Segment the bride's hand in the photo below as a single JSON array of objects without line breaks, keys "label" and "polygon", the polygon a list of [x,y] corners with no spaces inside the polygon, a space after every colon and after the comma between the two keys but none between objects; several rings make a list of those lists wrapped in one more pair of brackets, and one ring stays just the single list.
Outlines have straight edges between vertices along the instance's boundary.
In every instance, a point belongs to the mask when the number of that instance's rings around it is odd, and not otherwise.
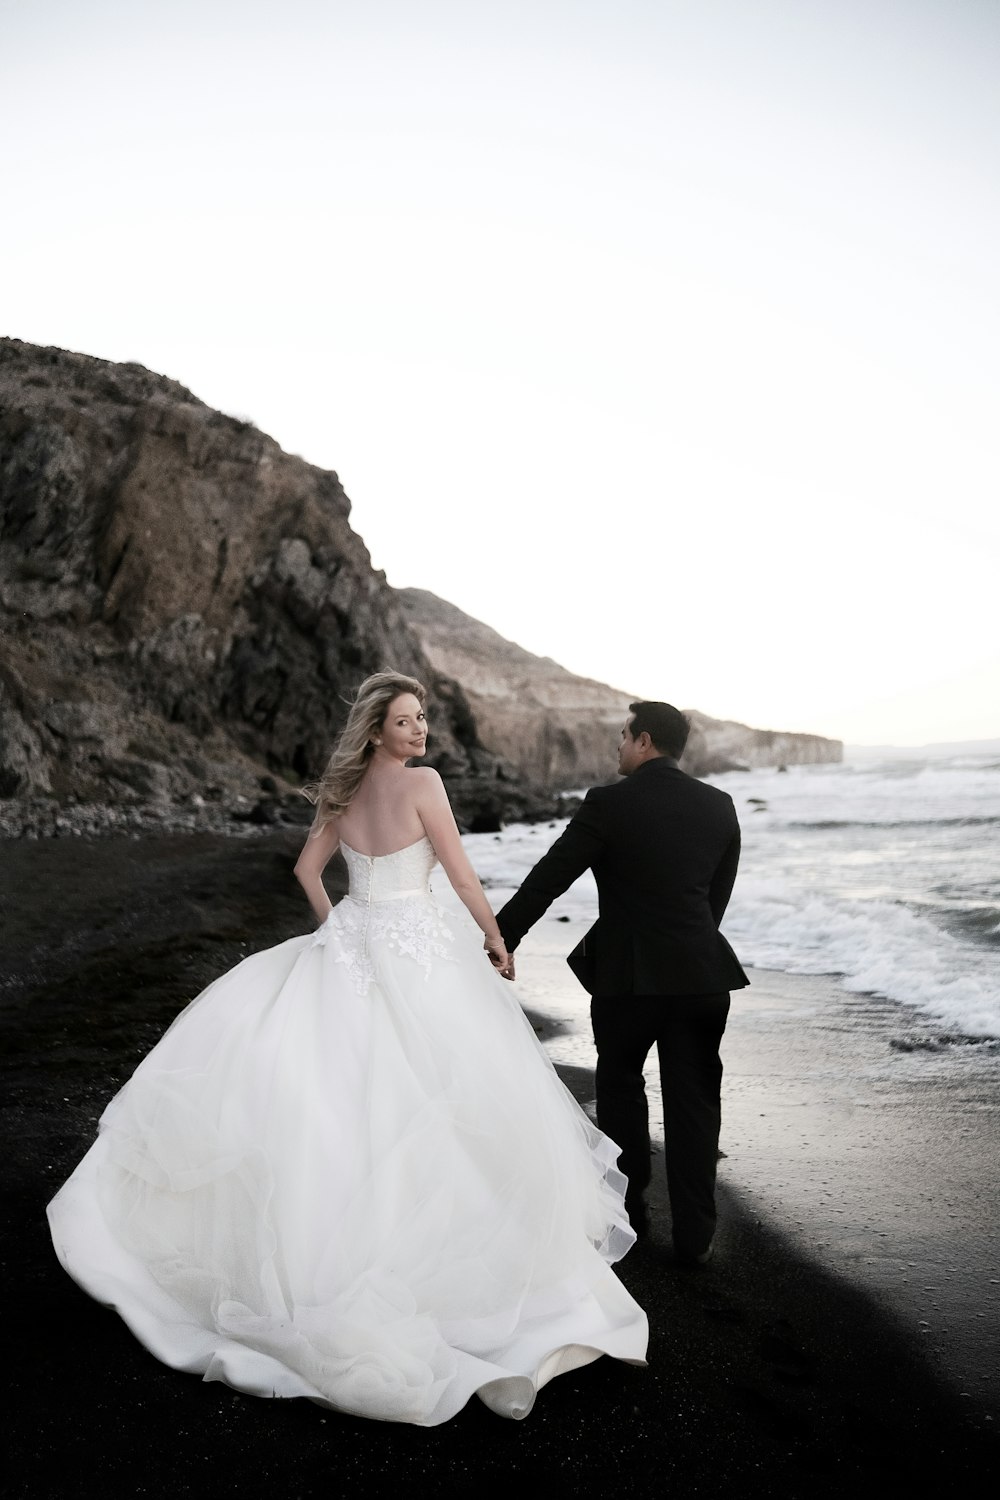
[{"label": "bride's hand", "polygon": [[484,942],[484,948],[492,964],[504,978],[512,980],[514,976],[514,962],[513,955],[509,954],[502,940],[487,937]]}]

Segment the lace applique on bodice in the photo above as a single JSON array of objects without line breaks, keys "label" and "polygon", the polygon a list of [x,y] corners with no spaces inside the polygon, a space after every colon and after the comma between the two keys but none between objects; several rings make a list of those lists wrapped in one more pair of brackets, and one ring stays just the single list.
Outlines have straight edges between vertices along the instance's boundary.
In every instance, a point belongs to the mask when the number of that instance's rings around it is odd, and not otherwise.
[{"label": "lace applique on bodice", "polygon": [[375,958],[380,945],[416,960],[428,976],[433,960],[451,958],[450,946],[455,938],[430,894],[429,877],[438,860],[427,837],[383,857],[363,854],[340,842],[349,873],[349,892],[315,933],[314,945],[328,946],[335,961],[345,964],[359,993],[366,993],[375,975]]}]

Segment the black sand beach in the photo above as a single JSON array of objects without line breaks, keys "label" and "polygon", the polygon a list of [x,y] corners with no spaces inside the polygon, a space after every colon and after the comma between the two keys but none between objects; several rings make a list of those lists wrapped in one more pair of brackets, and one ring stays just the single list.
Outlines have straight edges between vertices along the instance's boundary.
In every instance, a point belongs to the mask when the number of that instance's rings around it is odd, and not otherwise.
[{"label": "black sand beach", "polygon": [[[985,1095],[987,1079],[965,1084],[868,1065],[855,1031],[828,1046],[835,1020],[811,982],[764,975],[734,1015],[727,1044],[727,1129],[718,1256],[705,1272],[681,1272],[665,1255],[666,1203],[658,1176],[653,1193],[654,1236],[619,1267],[623,1279],[650,1315],[650,1364],[642,1371],[604,1360],[547,1386],[525,1423],[503,1423],[475,1401],[449,1425],[428,1431],[343,1418],[304,1402],[263,1402],[167,1369],[145,1352],[115,1315],[91,1302],[62,1272],[48,1242],[43,1207],[89,1143],[104,1104],[188,998],[246,953],[308,928],[309,920],[290,870],[301,834],[272,831],[249,840],[193,835],[0,844],[4,964],[1,984],[7,1133],[2,1230],[6,1274],[8,1493],[29,1496],[486,1494],[510,1483],[557,1483],[569,1495],[599,1494],[611,1484],[637,1494],[800,1496],[891,1495],[1000,1477],[994,1429],[1000,1422],[994,1346],[978,1334],[975,1314],[989,1322],[997,1288],[983,1272],[993,1251],[996,1110]],[[936,1200],[931,1251],[924,1201],[945,1176],[953,1207]],[[582,1100],[594,1093],[590,1074],[570,1068],[565,1079]],[[888,1155],[894,1195],[865,1164]],[[939,1302],[939,1326],[916,1307]],[[969,1274],[983,1280],[978,1308]]]}]

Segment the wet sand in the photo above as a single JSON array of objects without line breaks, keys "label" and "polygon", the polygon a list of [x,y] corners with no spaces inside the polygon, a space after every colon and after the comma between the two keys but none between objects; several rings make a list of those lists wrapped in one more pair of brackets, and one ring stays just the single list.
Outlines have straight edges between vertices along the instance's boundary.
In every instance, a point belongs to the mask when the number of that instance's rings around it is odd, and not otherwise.
[{"label": "wet sand", "polygon": [[995,1045],[943,1042],[941,1028],[912,1010],[871,996],[849,996],[829,980],[757,971],[752,987],[734,1004],[726,1043],[726,1181],[737,1187],[771,1223],[779,1222],[796,1248],[870,1293],[926,1345],[930,1362],[972,1403],[1000,1418],[1000,1202],[995,1179],[1000,1160],[1000,1050]]},{"label": "wet sand", "polygon": [[[1000,1043],[953,1040],[953,1034],[911,1008],[873,997],[848,994],[833,978],[756,970],[750,987],[734,995],[724,1043],[723,1128],[720,1181],[741,1197],[745,1212],[779,1230],[799,1252],[869,1295],[925,1347],[929,1363],[973,1406],[1000,1421],[1000,1197],[994,1184],[1000,1161]],[[521,1002],[557,1019],[549,1046],[557,1057],[589,1069],[596,1060],[586,1019],[586,997],[567,976],[564,957],[582,934],[585,924],[558,918],[543,920],[518,951]],[[654,1054],[646,1068],[652,1130],[663,1136]],[[659,1205],[665,1238],[669,1227],[665,1200]]]},{"label": "wet sand", "polygon": [[[959,1082],[941,1053],[869,1048],[878,1026],[839,1022],[813,982],[764,975],[735,1010],[727,1042],[727,1112],[719,1257],[706,1272],[680,1272],[666,1258],[666,1202],[658,1173],[653,1194],[654,1237],[623,1261],[619,1273],[651,1317],[650,1368],[638,1371],[605,1359],[547,1386],[525,1423],[503,1423],[475,1401],[449,1425],[431,1431],[342,1418],[303,1402],[263,1402],[167,1369],[146,1353],[115,1315],[93,1303],[63,1274],[48,1243],[43,1206],[86,1148],[104,1103],[189,997],[251,949],[267,946],[311,925],[290,871],[301,835],[275,832],[247,842],[207,836],[0,844],[0,895],[5,961],[0,983],[7,1130],[2,1227],[7,1282],[8,1492],[17,1495],[385,1495],[462,1495],[520,1481],[557,1481],[567,1494],[600,1494],[610,1484],[637,1494],[789,1496],[879,1495],[1000,1475],[992,1415],[997,1412],[992,1344],[978,1370],[964,1317],[992,1307],[976,1305],[995,1245],[990,1228],[996,1144],[991,1065]],[[593,1097],[593,1077],[581,1066],[563,1072],[580,1099]],[[935,1213],[915,1212],[920,1190],[934,1194]]]}]

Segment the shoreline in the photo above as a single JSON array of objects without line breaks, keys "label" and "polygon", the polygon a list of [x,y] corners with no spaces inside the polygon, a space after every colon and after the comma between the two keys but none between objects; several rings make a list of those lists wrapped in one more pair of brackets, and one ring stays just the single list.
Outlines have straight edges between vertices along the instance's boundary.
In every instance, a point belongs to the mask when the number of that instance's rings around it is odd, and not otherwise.
[{"label": "shoreline", "polygon": [[[624,1482],[635,1495],[660,1494],[672,1484],[696,1495],[822,1496],[883,1494],[893,1486],[1000,1473],[996,1443],[981,1404],[965,1401],[883,1299],[821,1263],[805,1234],[789,1233],[789,1213],[777,1190],[788,1173],[763,1138],[750,1144],[742,1125],[762,1098],[762,1077],[782,1051],[780,1014],[762,1027],[758,1009],[732,1020],[726,1062],[742,1102],[727,1114],[719,1257],[704,1273],[680,1272],[665,1259],[663,1173],[653,1177],[654,1238],[625,1257],[618,1273],[651,1317],[650,1365],[642,1371],[605,1359],[546,1386],[527,1422],[502,1423],[474,1401],[451,1424],[430,1431],[343,1418],[301,1402],[262,1402],[169,1370],[146,1353],[115,1315],[91,1302],[59,1268],[44,1229],[44,1205],[86,1148],[103,1105],[188,998],[247,952],[309,928],[309,919],[290,873],[301,835],[290,829],[247,841],[207,835],[3,844],[0,889],[9,950],[20,958],[1,986],[6,1122],[15,1148],[4,1157],[3,1238],[11,1296],[4,1312],[17,1350],[11,1368],[10,1494],[41,1497],[64,1492],[66,1472],[85,1472],[108,1496],[260,1494],[277,1484],[298,1495],[328,1494],[332,1476],[351,1495],[383,1494],[398,1484],[417,1494],[464,1495],[487,1479],[556,1478],[573,1494]],[[593,1078],[585,1067],[559,1068],[577,1098],[592,1098]],[[797,1121],[787,1079],[809,1076],[792,1067],[781,1084],[787,1111]],[[795,979],[787,1003],[814,1005]],[[764,983],[745,994],[768,996]]]},{"label": "shoreline", "polygon": [[752,986],[734,1001],[725,1046],[725,1150],[722,1176],[773,1223],[779,1222],[792,1244],[873,1297],[927,1346],[929,1361],[966,1401],[1000,1421],[1000,1217],[993,1178],[1000,1151],[1000,1054],[995,1045],[946,1045],[938,1040],[945,1028],[889,1000],[847,993],[825,978],[750,970]]},{"label": "shoreline", "polygon": [[[892,1000],[846,992],[832,976],[806,976],[749,968],[750,987],[734,994],[722,1050],[724,1068],[720,1187],[741,1200],[743,1211],[778,1231],[795,1251],[873,1299],[926,1349],[928,1363],[970,1406],[1000,1425],[1000,1215],[991,1173],[1000,1156],[1000,1049],[990,1040],[959,1046],[946,1026]],[[564,956],[583,933],[583,925],[557,918],[542,921],[518,949],[521,998],[550,1054],[579,1077],[580,1102],[593,1103],[593,1048],[586,1021],[586,998],[566,970]],[[655,1049],[646,1066],[652,1137],[663,1139]],[[669,1243],[669,1208],[654,1162],[654,1234],[659,1221],[664,1243]]]}]

